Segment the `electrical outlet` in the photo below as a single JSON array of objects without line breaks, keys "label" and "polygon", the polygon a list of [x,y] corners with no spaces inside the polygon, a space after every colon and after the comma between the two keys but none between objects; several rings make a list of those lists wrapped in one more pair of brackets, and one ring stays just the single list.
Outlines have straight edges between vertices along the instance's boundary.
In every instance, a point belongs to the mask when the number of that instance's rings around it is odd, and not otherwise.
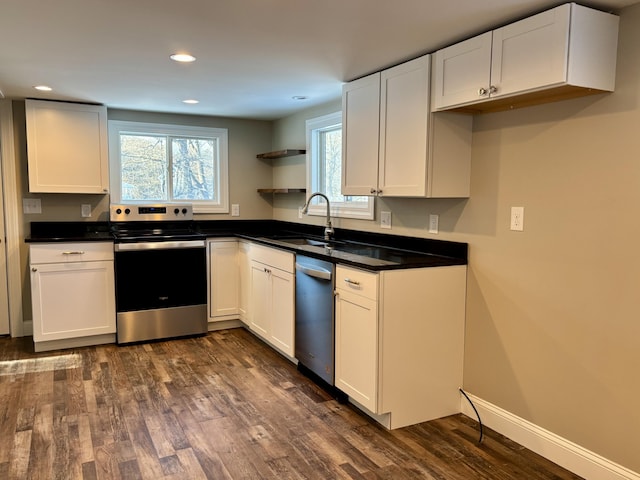
[{"label": "electrical outlet", "polygon": [[42,214],[41,203],[41,199],[37,198],[23,198],[23,214]]},{"label": "electrical outlet", "polygon": [[92,213],[90,204],[82,204],[81,207],[81,216],[84,217],[91,217]]},{"label": "electrical outlet", "polygon": [[236,216],[236,217],[240,215],[240,208],[239,204],[232,204],[231,207],[231,216]]},{"label": "electrical outlet", "polygon": [[511,214],[510,229],[513,231],[523,231],[524,217],[524,207],[511,207]]},{"label": "electrical outlet", "polygon": [[303,217],[303,211],[302,213],[303,208],[304,207],[300,206],[298,208],[298,219],[302,219]]},{"label": "electrical outlet", "polygon": [[391,212],[387,211],[381,211],[381,222],[380,224],[381,228],[390,229],[391,229]]},{"label": "electrical outlet", "polygon": [[428,232],[431,233],[436,234],[438,233],[439,221],[439,215],[435,214],[430,214],[429,217],[429,223]]}]

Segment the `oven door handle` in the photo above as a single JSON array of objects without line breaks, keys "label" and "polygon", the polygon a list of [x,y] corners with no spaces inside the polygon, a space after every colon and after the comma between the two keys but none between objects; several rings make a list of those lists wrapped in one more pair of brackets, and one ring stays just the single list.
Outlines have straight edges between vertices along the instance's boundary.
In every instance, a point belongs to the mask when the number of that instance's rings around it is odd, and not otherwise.
[{"label": "oven door handle", "polygon": [[120,243],[116,243],[114,246],[114,252],[129,251],[149,250],[168,249],[205,248],[205,240],[187,240],[185,241],[166,241],[144,242]]}]

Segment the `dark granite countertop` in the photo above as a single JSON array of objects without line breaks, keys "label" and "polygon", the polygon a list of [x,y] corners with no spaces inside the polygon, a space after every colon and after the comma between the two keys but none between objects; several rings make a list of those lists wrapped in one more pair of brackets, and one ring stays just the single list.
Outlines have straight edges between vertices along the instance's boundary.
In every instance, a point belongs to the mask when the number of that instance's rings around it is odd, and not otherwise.
[{"label": "dark granite countertop", "polygon": [[[342,229],[335,229],[334,242],[327,245],[323,241],[323,227],[295,223],[270,220],[213,220],[211,221],[193,221],[194,227],[208,238],[225,237],[233,237],[242,238],[266,245],[313,257],[375,271],[408,268],[467,265],[468,245],[464,243]],[[31,234],[24,240],[28,243],[56,242],[114,241],[109,222],[31,222]],[[310,240],[297,242],[291,239],[305,239]]]},{"label": "dark granite countertop", "polygon": [[113,241],[114,237],[110,230],[110,226],[108,222],[31,222],[31,233],[24,241],[28,243],[65,242],[104,241]]}]

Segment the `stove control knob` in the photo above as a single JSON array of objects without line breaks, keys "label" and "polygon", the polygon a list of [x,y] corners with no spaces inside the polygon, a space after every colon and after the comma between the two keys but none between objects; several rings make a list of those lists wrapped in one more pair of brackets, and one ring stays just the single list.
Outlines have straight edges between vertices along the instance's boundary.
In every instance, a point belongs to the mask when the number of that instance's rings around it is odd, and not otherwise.
[{"label": "stove control knob", "polygon": [[124,212],[125,212],[126,215],[128,215],[132,212],[131,211],[129,208],[126,208]]},{"label": "stove control knob", "polygon": [[117,207],[116,212],[119,216],[122,212],[123,211],[119,208],[118,209]]},{"label": "stove control knob", "polygon": [[182,211],[183,214],[186,215],[188,211],[187,208],[183,208]]},{"label": "stove control knob", "polygon": [[179,214],[180,210],[177,208],[174,209],[174,214],[177,215]]}]

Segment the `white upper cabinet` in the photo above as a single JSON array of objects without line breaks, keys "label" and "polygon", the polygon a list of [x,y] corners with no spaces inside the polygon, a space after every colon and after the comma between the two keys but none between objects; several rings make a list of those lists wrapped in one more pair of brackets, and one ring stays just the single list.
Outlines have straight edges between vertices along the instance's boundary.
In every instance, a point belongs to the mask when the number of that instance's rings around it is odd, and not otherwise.
[{"label": "white upper cabinet", "polygon": [[430,77],[431,57],[427,55],[343,85],[343,160],[342,195],[371,195],[395,197],[467,197],[469,193],[469,170],[471,151],[472,119],[467,116],[455,114],[431,114],[430,109]]},{"label": "white upper cabinet", "polygon": [[619,17],[571,3],[552,9],[440,50],[434,54],[434,87],[433,110],[444,110],[473,105],[468,110],[493,111],[614,90]]},{"label": "white upper cabinet", "polygon": [[342,181],[342,195],[372,195],[376,193],[378,172],[378,153],[380,94],[380,72],[368,76],[348,83],[343,86],[342,103],[343,118]]},{"label": "white upper cabinet", "polygon": [[436,52],[434,56],[434,64],[433,81],[435,85],[433,101],[433,109],[437,110],[452,106],[475,102],[487,95],[482,89],[488,90],[491,80],[490,70],[491,58],[492,33],[489,32],[443,49]]},{"label": "white upper cabinet", "polygon": [[29,192],[52,193],[81,193],[104,194],[109,192],[107,129],[107,115],[105,106],[34,100],[26,100],[26,118],[29,188]]},{"label": "white upper cabinet", "polygon": [[426,196],[427,163],[428,155],[429,106],[430,56],[425,56],[381,72],[380,120],[378,188],[383,196]]}]

